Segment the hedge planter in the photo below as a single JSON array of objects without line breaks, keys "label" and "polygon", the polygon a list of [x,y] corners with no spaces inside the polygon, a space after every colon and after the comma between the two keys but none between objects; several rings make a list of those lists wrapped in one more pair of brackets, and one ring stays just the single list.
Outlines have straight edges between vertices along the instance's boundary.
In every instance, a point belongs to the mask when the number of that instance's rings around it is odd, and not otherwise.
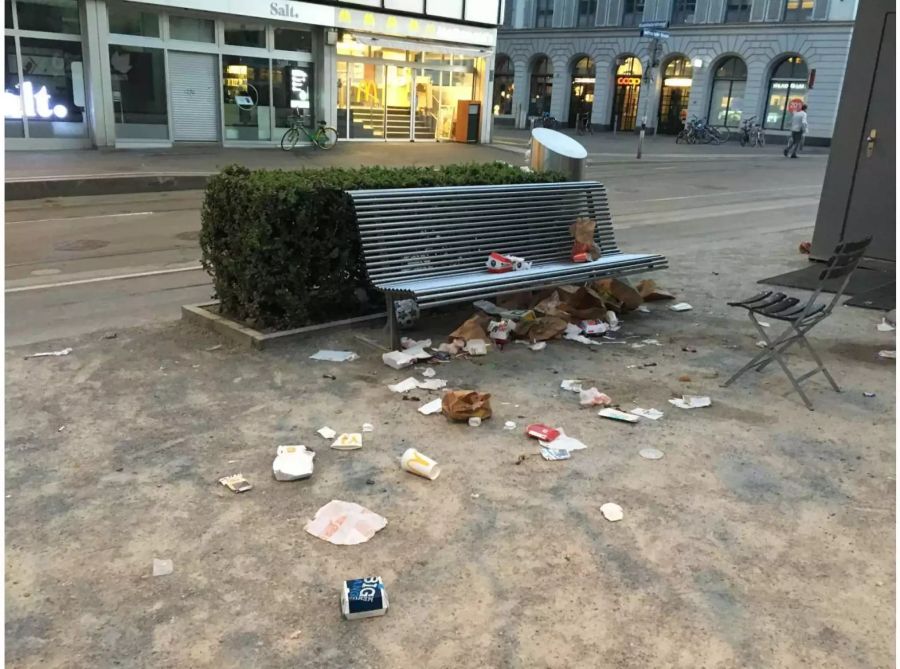
[{"label": "hedge planter", "polygon": [[365,189],[564,181],[560,174],[527,172],[502,162],[426,168],[385,168],[377,167],[294,171],[266,170],[251,171],[239,166],[228,167],[209,181],[202,210],[201,250],[203,266],[212,277],[221,314],[255,330],[267,332],[299,328],[316,323],[347,319],[383,310],[383,299],[366,285],[355,217],[348,190]]}]

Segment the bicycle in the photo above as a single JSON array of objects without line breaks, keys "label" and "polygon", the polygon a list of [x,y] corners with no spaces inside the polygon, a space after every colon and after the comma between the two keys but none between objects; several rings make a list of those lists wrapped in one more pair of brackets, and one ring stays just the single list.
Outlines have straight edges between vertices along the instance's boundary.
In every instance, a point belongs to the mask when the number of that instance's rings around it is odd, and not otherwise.
[{"label": "bicycle", "polygon": [[557,120],[547,112],[543,112],[542,115],[534,120],[534,127],[542,127],[552,129],[557,129],[559,124]]},{"label": "bicycle", "polygon": [[590,121],[590,114],[576,114],[576,131],[578,135],[588,134],[593,135],[593,130]]},{"label": "bicycle", "polygon": [[318,126],[315,132],[310,132],[304,124],[304,117],[300,114],[294,114],[290,120],[290,126],[281,139],[281,148],[285,151],[291,151],[301,139],[301,131],[311,143],[316,147],[325,150],[333,148],[338,141],[337,131],[333,128],[326,126],[325,121],[319,121]]},{"label": "bicycle", "polygon": [[755,147],[765,145],[765,137],[760,124],[756,122],[756,115],[741,121],[739,142],[742,147],[748,144]]}]

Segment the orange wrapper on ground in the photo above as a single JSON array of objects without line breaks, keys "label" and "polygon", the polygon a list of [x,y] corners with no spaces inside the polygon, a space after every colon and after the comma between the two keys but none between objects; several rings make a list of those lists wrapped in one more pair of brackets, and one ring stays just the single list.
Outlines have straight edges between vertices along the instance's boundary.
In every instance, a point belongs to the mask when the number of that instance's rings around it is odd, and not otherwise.
[{"label": "orange wrapper on ground", "polygon": [[366,542],[378,531],[384,528],[387,524],[387,519],[358,504],[337,500],[333,500],[316,511],[315,517],[306,524],[305,530],[312,535],[336,545],[354,545]]},{"label": "orange wrapper on ground", "polygon": [[490,394],[467,390],[447,391],[442,398],[442,412],[448,419],[459,421],[465,421],[472,417],[484,418],[490,418],[492,414],[490,403]]}]

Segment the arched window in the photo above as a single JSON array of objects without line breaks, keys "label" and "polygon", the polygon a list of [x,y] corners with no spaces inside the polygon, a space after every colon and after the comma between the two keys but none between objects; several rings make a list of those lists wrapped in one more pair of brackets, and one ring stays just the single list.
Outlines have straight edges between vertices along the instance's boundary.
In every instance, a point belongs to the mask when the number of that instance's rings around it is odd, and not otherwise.
[{"label": "arched window", "polygon": [[512,114],[512,106],[514,87],[514,65],[510,58],[504,54],[498,54],[496,59],[494,79],[492,112],[496,116],[506,116]]},{"label": "arched window", "polygon": [[528,115],[533,116],[540,116],[545,112],[549,113],[551,104],[553,72],[552,64],[546,56],[540,56],[533,61],[530,86]]},{"label": "arched window", "polygon": [[615,89],[613,108],[613,124],[619,130],[633,130],[636,126],[641,80],[641,76],[643,72],[640,60],[633,56],[617,58],[618,65],[615,77]]},{"label": "arched window", "polygon": [[708,122],[715,126],[738,127],[740,124],[747,77],[747,69],[745,64],[739,57],[730,57],[722,61],[715,72],[713,82],[708,117]]},{"label": "arched window", "polygon": [[657,128],[657,132],[665,134],[677,134],[681,129],[686,119],[692,85],[693,67],[690,61],[682,56],[677,56],[668,62],[664,70],[660,99]]},{"label": "arched window", "polygon": [[593,60],[587,56],[583,56],[572,63],[572,75],[568,123],[570,127],[575,127],[579,117],[590,119],[594,97],[595,85],[595,66]]},{"label": "arched window", "polygon": [[766,111],[763,123],[764,128],[780,130],[789,129],[793,113],[800,110],[802,105],[806,102],[808,71],[806,63],[799,55],[785,57],[773,70],[769,85]]}]

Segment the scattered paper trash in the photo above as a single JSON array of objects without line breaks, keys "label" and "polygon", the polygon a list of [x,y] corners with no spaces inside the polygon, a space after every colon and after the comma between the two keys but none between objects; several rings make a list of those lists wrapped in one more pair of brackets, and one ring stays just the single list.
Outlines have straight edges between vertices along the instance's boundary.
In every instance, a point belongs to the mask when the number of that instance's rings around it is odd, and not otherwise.
[{"label": "scattered paper trash", "polygon": [[354,450],[362,448],[362,433],[343,433],[336,438],[331,445],[331,448],[337,450]]},{"label": "scattered paper trash", "polygon": [[643,339],[641,342],[642,344],[647,345],[661,346],[660,342],[656,339],[650,338],[646,339]]},{"label": "scattered paper trash", "polygon": [[582,381],[575,379],[563,379],[560,385],[561,389],[577,393],[581,393],[583,388],[582,387]]},{"label": "scattered paper trash", "polygon": [[772,327],[770,326],[772,325],[768,322],[764,321],[757,321],[760,326],[766,328]]},{"label": "scattered paper trash", "polygon": [[517,424],[513,421],[505,421],[503,430],[515,430],[517,426]]},{"label": "scattered paper trash", "polygon": [[252,485],[244,478],[242,474],[234,474],[236,475],[227,476],[219,479],[219,483],[225,486],[235,493],[242,493],[252,489]]},{"label": "scattered paper trash", "polygon": [[612,399],[607,395],[599,391],[596,387],[594,387],[580,391],[580,404],[586,406],[592,406],[597,405],[606,406],[612,403]]},{"label": "scattered paper trash", "polygon": [[304,529],[312,535],[336,545],[354,545],[366,542],[377,532],[387,526],[387,519],[358,504],[339,500],[332,500],[317,511],[314,518],[307,523]]},{"label": "scattered paper trash", "polygon": [[527,435],[538,439],[547,443],[552,442],[560,436],[560,430],[539,423],[537,424],[531,424],[526,427],[526,433]]},{"label": "scattered paper trash", "polygon": [[431,378],[435,376],[437,372],[432,368],[430,367],[425,369],[421,372],[423,377],[427,378]]},{"label": "scattered paper trash", "polygon": [[876,393],[872,392],[863,392],[864,397],[871,398],[872,398],[876,396]]},{"label": "scattered paper trash", "polygon": [[878,356],[882,358],[896,359],[896,350],[883,350],[878,352]]},{"label": "scattered paper trash", "polygon": [[883,318],[882,322],[877,325],[877,330],[881,332],[885,332],[894,331],[895,327],[890,324]]},{"label": "scattered paper trash", "polygon": [[664,452],[658,449],[650,447],[639,450],[639,454],[642,458],[652,460],[656,460],[660,459],[664,457]]},{"label": "scattered paper trash", "polygon": [[546,341],[540,341],[533,343],[529,344],[528,342],[522,342],[529,346],[530,350],[535,351],[539,351],[545,349],[547,345]]},{"label": "scattered paper trash", "polygon": [[337,434],[336,431],[327,426],[323,426],[323,427],[316,431],[321,436],[326,439],[334,439]]},{"label": "scattered paper trash", "polygon": [[680,398],[670,399],[669,402],[675,406],[684,409],[691,409],[711,406],[711,399],[707,396],[700,396],[684,395]]},{"label": "scattered paper trash", "polygon": [[440,379],[427,379],[426,381],[417,381],[417,387],[421,389],[432,390],[438,390],[442,388],[446,387],[448,381]]},{"label": "scattered paper trash", "polygon": [[491,417],[490,394],[467,390],[446,391],[442,398],[442,412],[449,420],[466,421],[471,417],[476,417],[484,419]]},{"label": "scattered paper trash", "polygon": [[760,340],[756,342],[756,346],[759,348],[767,348],[768,346],[767,342],[763,340]]},{"label": "scattered paper trash", "polygon": [[641,305],[637,307],[637,311],[643,313],[651,313],[651,311],[648,307],[644,305]]},{"label": "scattered paper trash", "polygon": [[559,430],[559,435],[551,441],[539,440],[540,446],[569,451],[585,449],[587,446],[577,439],[569,436],[560,428]]},{"label": "scattered paper trash", "polygon": [[624,516],[622,508],[617,504],[608,502],[599,507],[602,514],[609,522],[614,522],[622,520]]},{"label": "scattered paper trash", "polygon": [[313,462],[316,453],[301,445],[281,445],[277,447],[276,456],[273,462],[273,475],[277,481],[291,481],[304,479],[312,476],[314,467]]},{"label": "scattered paper trash", "polygon": [[468,425],[472,427],[476,427],[480,426],[482,422],[482,421],[481,417],[473,416],[468,418]]},{"label": "scattered paper trash", "polygon": [[464,350],[471,355],[477,356],[486,355],[487,351],[486,342],[481,339],[472,339],[467,341]]},{"label": "scattered paper trash", "polygon": [[441,412],[442,408],[442,398],[437,398],[432,401],[418,408],[418,411],[424,415],[428,415]]},{"label": "scattered paper trash", "polygon": [[563,449],[559,449],[547,447],[541,447],[540,453],[544,459],[550,461],[556,461],[570,459],[571,455],[570,451]]},{"label": "scattered paper trash", "polygon": [[412,365],[417,361],[416,357],[400,351],[393,351],[382,354],[382,362],[393,369],[401,369]]},{"label": "scattered paper trash", "polygon": [[798,245],[798,250],[800,254],[811,254],[811,242],[807,241],[803,241]]},{"label": "scattered paper trash", "polygon": [[684,346],[686,347],[682,347],[682,351],[692,353],[697,353],[697,349],[694,347],[688,346]]},{"label": "scattered paper trash", "polygon": [[413,448],[409,448],[403,454],[400,460],[401,467],[405,470],[409,472],[433,481],[439,476],[441,470],[437,462]]},{"label": "scattered paper trash", "polygon": [[217,344],[212,346],[211,346],[204,349],[204,351],[208,352],[212,352],[220,349],[223,348],[223,344]]},{"label": "scattered paper trash", "polygon": [[356,360],[359,356],[355,353],[350,351],[321,350],[310,356],[310,359],[334,362],[344,362]]},{"label": "scattered paper trash", "polygon": [[154,577],[160,576],[164,576],[172,574],[174,570],[173,561],[170,559],[160,559],[154,558],[152,565],[152,573]]},{"label": "scattered paper trash", "polygon": [[55,351],[40,352],[28,355],[25,356],[25,359],[34,358],[67,356],[74,350],[70,347],[68,347],[63,349]]},{"label": "scattered paper trash", "polygon": [[[579,334],[590,335],[600,335],[610,331],[610,323],[598,320],[583,320],[578,325],[581,331]],[[611,311],[606,314],[609,315],[616,316]]]},{"label": "scattered paper trash", "polygon": [[653,408],[647,409],[637,407],[630,410],[630,413],[645,418],[652,420],[657,420],[664,416],[664,413]]},{"label": "scattered paper trash", "polygon": [[631,423],[638,423],[638,416],[612,408],[603,408],[598,414],[599,416],[613,420]]},{"label": "scattered paper trash", "polygon": [[428,347],[431,347],[432,343],[432,339],[419,340],[421,341],[414,340],[408,337],[401,337],[401,346],[403,350],[410,349],[416,349]]},{"label": "scattered paper trash", "polygon": [[685,374],[678,376],[678,381],[681,382],[688,383],[692,381],[692,379],[689,375]]},{"label": "scattered paper trash", "polygon": [[691,310],[694,308],[688,303],[683,302],[668,306],[669,309],[676,312],[682,312]]},{"label": "scattered paper trash", "polygon": [[402,381],[388,386],[388,387],[392,392],[403,393],[418,388],[418,381],[413,377],[408,377]]},{"label": "scattered paper trash", "polygon": [[351,620],[385,615],[388,609],[388,598],[381,577],[371,577],[344,581],[342,586],[341,601],[342,614],[345,619]]},{"label": "scattered paper trash", "polygon": [[362,432],[364,433],[373,432],[374,430],[374,425],[370,423],[363,423],[362,428]]}]

